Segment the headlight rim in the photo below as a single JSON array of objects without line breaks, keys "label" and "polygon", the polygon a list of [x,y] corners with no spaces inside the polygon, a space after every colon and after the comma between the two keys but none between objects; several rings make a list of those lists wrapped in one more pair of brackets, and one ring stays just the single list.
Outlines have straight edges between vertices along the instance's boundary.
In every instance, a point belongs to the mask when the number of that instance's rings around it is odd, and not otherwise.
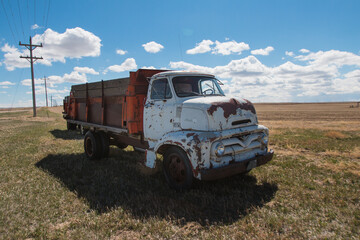
[{"label": "headlight rim", "polygon": [[217,144],[215,148],[215,153],[217,157],[222,157],[225,153],[225,147],[222,142],[221,142],[217,143]]}]

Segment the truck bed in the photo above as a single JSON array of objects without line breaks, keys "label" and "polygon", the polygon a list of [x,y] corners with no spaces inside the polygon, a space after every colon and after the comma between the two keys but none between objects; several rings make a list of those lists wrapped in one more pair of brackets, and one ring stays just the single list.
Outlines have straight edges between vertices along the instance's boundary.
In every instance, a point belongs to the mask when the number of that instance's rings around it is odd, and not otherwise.
[{"label": "truck bed", "polygon": [[77,85],[73,85],[71,88],[70,96],[64,99],[64,118],[73,123],[87,125],[102,126],[108,129],[115,128],[120,128],[129,134],[143,134],[143,114],[144,102],[147,94],[148,84],[148,78],[155,74],[166,70],[147,70],[141,69],[136,72],[130,72],[129,78],[122,78]]}]

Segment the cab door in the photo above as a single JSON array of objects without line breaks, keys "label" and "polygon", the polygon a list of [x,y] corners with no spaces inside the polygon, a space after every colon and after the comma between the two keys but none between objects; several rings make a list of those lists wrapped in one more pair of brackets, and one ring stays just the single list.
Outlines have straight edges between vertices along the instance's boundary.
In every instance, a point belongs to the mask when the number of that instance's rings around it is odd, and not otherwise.
[{"label": "cab door", "polygon": [[144,106],[144,136],[146,140],[154,141],[158,140],[165,134],[173,130],[173,123],[175,115],[175,99],[173,96],[172,91],[167,78],[160,78],[152,81],[150,88],[149,86],[148,96]]}]

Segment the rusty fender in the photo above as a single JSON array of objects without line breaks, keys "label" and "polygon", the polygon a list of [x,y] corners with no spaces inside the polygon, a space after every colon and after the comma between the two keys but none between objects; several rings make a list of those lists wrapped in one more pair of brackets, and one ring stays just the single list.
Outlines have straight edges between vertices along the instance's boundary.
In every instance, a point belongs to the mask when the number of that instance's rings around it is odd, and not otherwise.
[{"label": "rusty fender", "polygon": [[193,174],[195,178],[201,179],[200,169],[205,168],[209,164],[210,154],[211,145],[213,141],[217,139],[221,136],[219,132],[211,132],[189,131],[181,131],[177,132],[171,132],[165,135],[155,144],[154,149],[156,153],[160,147],[164,145],[171,145],[179,147],[186,153],[190,161],[191,167],[192,165]]}]

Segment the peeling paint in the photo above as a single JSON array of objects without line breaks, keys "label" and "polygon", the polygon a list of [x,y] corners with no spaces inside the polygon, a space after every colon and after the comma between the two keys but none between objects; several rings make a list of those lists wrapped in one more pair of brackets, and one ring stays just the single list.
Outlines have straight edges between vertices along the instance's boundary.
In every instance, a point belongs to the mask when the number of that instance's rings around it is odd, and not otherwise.
[{"label": "peeling paint", "polygon": [[188,137],[188,138],[194,135],[196,133],[189,133],[185,135]]},{"label": "peeling paint", "polygon": [[245,101],[246,102],[241,102],[235,99],[236,98],[232,98],[227,102],[215,102],[211,103],[210,109],[209,107],[207,111],[211,116],[218,108],[222,108],[224,112],[224,116],[225,118],[229,118],[230,115],[236,115],[237,113],[237,109],[245,110],[250,111],[254,114],[256,114],[255,108],[254,108],[253,104],[249,101],[244,99]]}]

